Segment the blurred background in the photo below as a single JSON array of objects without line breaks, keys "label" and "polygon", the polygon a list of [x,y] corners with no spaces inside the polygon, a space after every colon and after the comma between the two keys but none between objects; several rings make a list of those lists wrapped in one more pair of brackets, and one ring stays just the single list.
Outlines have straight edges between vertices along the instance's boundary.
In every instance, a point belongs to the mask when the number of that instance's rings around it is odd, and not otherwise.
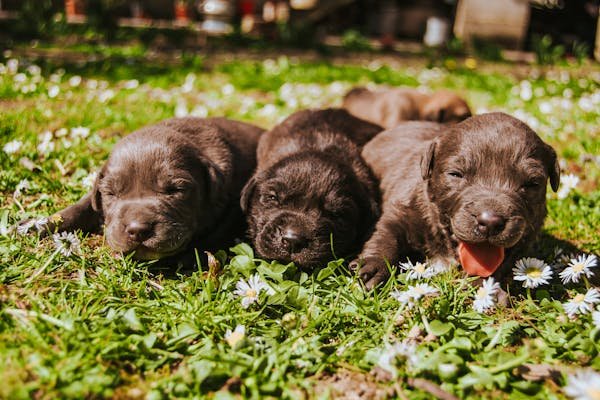
[{"label": "blurred background", "polygon": [[282,46],[318,49],[324,51],[338,48],[355,51],[385,51],[403,54],[425,54],[435,58],[444,55],[474,54],[483,59],[551,63],[564,59],[583,61],[594,57],[600,60],[600,36],[598,26],[600,0],[306,0],[0,0],[0,43],[5,48],[11,48],[20,43],[26,43],[33,49],[48,41],[65,46],[118,42],[141,43],[149,49],[163,51],[184,48],[194,50],[221,48],[225,46],[244,46],[255,47]]}]

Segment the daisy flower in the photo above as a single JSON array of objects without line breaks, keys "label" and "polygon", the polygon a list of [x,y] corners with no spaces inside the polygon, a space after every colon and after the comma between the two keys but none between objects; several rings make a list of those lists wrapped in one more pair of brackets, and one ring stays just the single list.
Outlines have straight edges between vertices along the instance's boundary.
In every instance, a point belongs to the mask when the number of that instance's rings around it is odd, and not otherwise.
[{"label": "daisy flower", "polygon": [[522,258],[516,262],[515,267],[513,269],[514,279],[518,281],[523,281],[523,287],[528,288],[535,288],[543,284],[548,284],[550,279],[552,278],[552,269],[541,260],[534,258]]},{"label": "daisy flower", "polygon": [[398,374],[397,364],[400,359],[404,360],[408,367],[413,367],[418,364],[417,350],[417,346],[407,340],[390,345],[387,345],[382,351],[378,359],[377,365],[381,368],[390,373],[395,379]]},{"label": "daisy flower", "polygon": [[90,133],[90,129],[86,127],[79,126],[71,129],[71,137],[76,138],[84,138],[88,137]]},{"label": "daisy flower", "polygon": [[576,400],[592,400],[600,398],[600,373],[590,369],[582,369],[568,376],[567,380],[567,384],[563,389],[566,395]]},{"label": "daisy flower", "polygon": [[585,275],[586,277],[590,277],[594,275],[593,271],[590,269],[597,266],[597,257],[594,255],[580,255],[570,259],[566,267],[559,275],[563,283],[567,283],[572,282],[577,283],[582,275]]},{"label": "daisy flower", "polygon": [[247,282],[242,278],[237,282],[236,287],[234,294],[242,297],[241,303],[243,308],[247,308],[253,303],[258,301],[259,295],[262,289],[269,295],[274,294],[274,291],[268,284],[261,280],[260,274],[253,274]]},{"label": "daisy flower", "polygon": [[245,325],[237,325],[233,331],[230,329],[227,330],[224,337],[226,342],[228,343],[231,348],[237,348],[245,338]]},{"label": "daisy flower", "polygon": [[46,217],[41,217],[34,220],[33,219],[33,224],[38,232],[40,232],[45,229],[49,221],[50,220]]},{"label": "daisy flower", "polygon": [[30,219],[18,224],[16,228],[17,233],[20,235],[26,235],[29,231],[34,225],[35,224],[35,220],[34,219]]},{"label": "daisy flower", "polygon": [[63,232],[61,233],[57,233],[52,236],[55,246],[58,252],[67,257],[74,253],[78,253],[80,250],[80,242],[73,232]]},{"label": "daisy flower", "polygon": [[595,328],[600,329],[600,311],[594,311],[592,314],[592,321],[595,326]]},{"label": "daisy flower", "polygon": [[13,198],[17,198],[21,196],[22,192],[26,191],[30,189],[30,183],[26,179],[22,179],[17,185],[13,194]]},{"label": "daisy flower", "polygon": [[13,154],[18,152],[22,146],[23,144],[21,141],[17,140],[13,140],[11,141],[6,143],[3,147],[3,151],[7,154]]},{"label": "daisy flower", "polygon": [[496,297],[497,293],[500,289],[499,283],[495,282],[493,276],[483,281],[482,285],[478,289],[475,295],[473,304],[473,308],[479,313],[483,313],[494,308],[496,304]]},{"label": "daisy flower", "polygon": [[593,304],[600,302],[600,292],[595,288],[591,288],[584,294],[579,292],[574,298],[563,304],[563,307],[565,311],[570,318],[574,318],[578,314],[585,314],[591,312],[593,308]]},{"label": "daisy flower", "polygon": [[91,172],[81,180],[82,185],[87,188],[90,189],[92,188],[97,177],[97,172]]},{"label": "daisy flower", "polygon": [[410,309],[419,300],[423,297],[429,297],[438,295],[439,292],[438,289],[432,286],[425,283],[420,283],[413,286],[408,286],[407,291],[396,290],[390,294],[394,298],[404,305],[408,306]]},{"label": "daisy flower", "polygon": [[580,178],[573,174],[568,174],[560,177],[560,188],[557,193],[557,197],[560,199],[565,199],[568,195],[570,191],[576,187],[580,180]]},{"label": "daisy flower", "polygon": [[426,263],[418,262],[414,264],[410,261],[407,262],[400,264],[400,268],[407,271],[407,277],[406,275],[407,280],[416,280],[425,278],[429,278],[435,275],[437,272]]}]

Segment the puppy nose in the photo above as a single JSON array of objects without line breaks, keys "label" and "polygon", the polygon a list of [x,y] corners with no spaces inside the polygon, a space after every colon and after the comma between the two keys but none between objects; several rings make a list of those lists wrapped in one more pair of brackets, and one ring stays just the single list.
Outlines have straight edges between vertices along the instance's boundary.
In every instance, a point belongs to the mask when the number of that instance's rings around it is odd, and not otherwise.
[{"label": "puppy nose", "polygon": [[302,234],[295,229],[291,228],[287,228],[282,232],[281,239],[284,244],[288,246],[288,248],[296,250],[303,248],[306,244],[307,240]]},{"label": "puppy nose", "polygon": [[152,225],[148,223],[144,223],[137,221],[132,221],[126,226],[125,231],[127,233],[128,237],[131,241],[140,242],[144,241],[152,235]]},{"label": "puppy nose", "polygon": [[501,232],[504,228],[506,222],[505,218],[491,211],[483,211],[477,218],[478,226],[477,228],[480,233],[486,235],[492,235]]}]

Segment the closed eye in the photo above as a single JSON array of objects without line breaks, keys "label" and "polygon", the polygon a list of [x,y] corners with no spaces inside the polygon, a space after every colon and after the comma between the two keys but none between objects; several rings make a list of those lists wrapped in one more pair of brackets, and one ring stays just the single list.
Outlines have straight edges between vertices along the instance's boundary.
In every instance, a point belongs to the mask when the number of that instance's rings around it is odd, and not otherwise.
[{"label": "closed eye", "polygon": [[451,171],[447,173],[449,174],[448,175],[455,178],[463,178],[463,174],[459,171]]}]

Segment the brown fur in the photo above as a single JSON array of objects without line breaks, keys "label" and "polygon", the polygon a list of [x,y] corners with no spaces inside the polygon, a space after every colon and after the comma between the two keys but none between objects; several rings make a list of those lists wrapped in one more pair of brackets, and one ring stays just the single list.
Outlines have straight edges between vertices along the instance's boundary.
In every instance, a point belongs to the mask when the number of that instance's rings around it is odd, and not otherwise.
[{"label": "brown fur", "polygon": [[[379,180],[383,197],[382,216],[376,225],[374,233],[365,245],[359,258],[352,263],[353,268],[360,267],[360,275],[370,289],[388,279],[389,273],[385,261],[394,264],[408,257],[426,257],[447,262],[455,260],[458,241],[485,242],[506,248],[506,258],[494,276],[501,278],[513,264],[515,260],[534,240],[540,231],[546,214],[546,183],[549,178],[552,187],[556,192],[559,182],[559,170],[555,151],[546,144],[524,123],[503,113],[490,113],[470,118],[459,124],[445,125],[427,122],[406,122],[380,134],[364,147],[363,156]],[[505,222],[496,229],[483,234],[478,228],[478,216],[485,212],[493,213]]]},{"label": "brown fur", "polygon": [[348,92],[344,98],[343,107],[355,116],[379,125],[387,129],[391,129],[403,121],[416,120],[429,121],[443,123],[458,123],[472,115],[466,101],[453,92],[444,90],[435,92],[431,94],[426,94],[412,88],[384,88],[373,91],[360,87]]}]

